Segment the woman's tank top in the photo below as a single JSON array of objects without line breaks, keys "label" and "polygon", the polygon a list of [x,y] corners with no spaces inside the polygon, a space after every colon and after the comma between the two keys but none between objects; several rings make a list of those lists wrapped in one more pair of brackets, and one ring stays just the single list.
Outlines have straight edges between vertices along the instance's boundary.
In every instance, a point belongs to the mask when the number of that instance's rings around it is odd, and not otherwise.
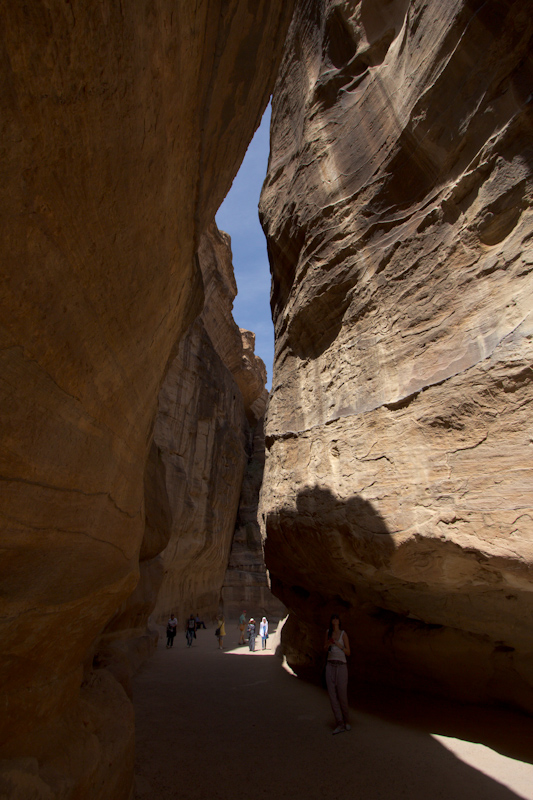
[{"label": "woman's tank top", "polygon": [[[335,644],[330,646],[328,653],[327,661],[328,660],[340,661],[346,664],[346,656],[344,652]],[[338,641],[339,644],[343,645],[343,637],[344,631],[341,631]]]}]

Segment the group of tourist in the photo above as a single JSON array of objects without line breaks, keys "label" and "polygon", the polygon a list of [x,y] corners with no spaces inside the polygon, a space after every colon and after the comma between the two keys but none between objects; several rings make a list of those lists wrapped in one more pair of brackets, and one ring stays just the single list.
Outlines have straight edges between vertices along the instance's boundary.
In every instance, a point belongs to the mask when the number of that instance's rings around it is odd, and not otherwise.
[{"label": "group of tourist", "polygon": [[[350,654],[350,646],[348,636],[341,626],[338,614],[332,614],[323,649],[327,652],[325,671],[327,689],[336,724],[333,735],[351,730],[347,693],[348,677],[347,658]],[[249,649],[254,653],[257,630],[254,617],[247,620],[245,609],[238,619],[238,628],[240,632],[239,645],[246,645],[245,634],[247,632]],[[185,624],[187,647],[191,646],[197,630],[201,627],[206,628],[205,624],[198,615],[191,614]],[[167,649],[172,647],[176,632],[178,621],[172,612],[167,624]],[[226,634],[224,614],[217,617],[217,627],[215,631],[219,649],[223,649],[223,640]],[[265,650],[268,637],[268,621],[264,615],[259,625],[259,634],[262,644],[262,650]]]},{"label": "group of tourist", "polygon": [[[202,627],[206,629],[204,621],[200,619],[198,612],[195,616],[191,613],[185,624],[185,631],[187,646],[190,647],[194,638],[196,638],[196,631]],[[167,640],[166,649],[172,648],[177,629],[178,621],[172,612],[167,623],[167,627],[166,632]]]},{"label": "group of tourist", "polygon": [[[239,617],[238,626],[240,633],[239,645],[246,645],[245,634],[247,634],[247,638],[250,651],[254,652],[257,632],[256,622],[252,616],[248,621],[245,609]],[[185,624],[185,631],[187,646],[191,648],[193,640],[196,638],[196,631],[201,627],[206,628],[205,624],[198,615],[190,614]],[[171,613],[167,626],[166,634],[167,638],[167,649],[172,648],[177,629],[178,621],[173,613]],[[217,618],[217,627],[215,631],[215,636],[217,637],[219,649],[224,649],[223,645],[223,641],[226,634],[224,615],[220,614]],[[269,624],[267,618],[263,616],[259,625],[259,634],[262,644],[262,650],[266,649],[267,644]]]},{"label": "group of tourist", "polygon": [[[255,619],[252,616],[247,623],[246,612],[244,609],[239,618],[238,625],[240,632],[239,645],[245,645],[245,631],[248,636],[249,651],[254,652],[255,650],[255,643],[257,632]],[[262,650],[266,650],[266,643],[269,636],[268,632],[269,626],[268,621],[265,616],[263,616],[259,626],[259,634],[262,644]]]}]

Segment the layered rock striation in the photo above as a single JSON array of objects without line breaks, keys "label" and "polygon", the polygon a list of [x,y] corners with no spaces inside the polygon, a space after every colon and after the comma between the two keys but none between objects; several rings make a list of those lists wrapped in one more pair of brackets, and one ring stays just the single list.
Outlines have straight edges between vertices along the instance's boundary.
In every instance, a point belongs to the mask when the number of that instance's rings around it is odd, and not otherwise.
[{"label": "layered rock striation", "polygon": [[261,359],[253,354],[254,334],[238,328],[232,317],[232,306],[237,290],[233,273],[229,236],[219,231],[213,223],[202,238],[198,256],[204,282],[206,301],[203,311],[182,340],[168,371],[160,394],[151,459],[152,470],[147,492],[149,507],[159,514],[148,516],[148,524],[157,534],[156,539],[168,542],[161,556],[164,574],[154,611],[155,618],[164,622],[173,611],[181,625],[192,611],[210,619],[219,611],[221,592],[234,533],[244,472],[252,447],[252,425],[257,424],[256,411],[263,416],[266,404],[266,369]]},{"label": "layered rock striation", "polygon": [[247,617],[253,616],[257,619],[264,615],[271,621],[278,621],[286,615],[286,610],[282,603],[272,594],[265,564],[261,530],[258,514],[260,491],[262,487],[265,459],[264,419],[262,417],[255,426],[251,443],[251,452],[244,472],[235,530],[233,537],[227,570],[222,589],[222,598],[225,615],[231,619],[238,619],[243,610],[247,611]]},{"label": "layered rock striation", "polygon": [[533,387],[532,126],[531,103],[533,3],[442,0],[326,0],[303,3],[295,14],[273,100],[271,158],[260,207],[273,271],[272,307],[277,331],[274,376],[266,428],[268,454],[262,498],[267,560],[276,593],[294,613],[297,623],[286,629],[287,647],[294,664],[311,663],[320,649],[329,612],[341,610],[358,654],[356,670],[362,678],[388,681],[477,700],[499,699],[533,711],[533,521],[531,407]]},{"label": "layered rock striation", "polygon": [[[0,448],[2,575],[2,683],[5,699],[0,726],[1,755],[16,760],[1,789],[11,797],[25,781],[35,797],[129,797],[131,786],[133,723],[128,699],[115,679],[91,672],[92,657],[103,629],[135,588],[139,578],[139,556],[145,528],[144,478],[161,384],[176,344],[203,307],[202,279],[195,259],[200,238],[229,188],[270,95],[293,3],[233,0],[220,6],[204,0],[195,3],[137,2],[127,7],[109,2],[63,4],[54,0],[26,5],[1,3],[3,79],[0,90],[3,142],[0,213],[4,263],[0,294],[0,330],[2,439]],[[153,540],[145,548],[147,561],[157,557]]]}]

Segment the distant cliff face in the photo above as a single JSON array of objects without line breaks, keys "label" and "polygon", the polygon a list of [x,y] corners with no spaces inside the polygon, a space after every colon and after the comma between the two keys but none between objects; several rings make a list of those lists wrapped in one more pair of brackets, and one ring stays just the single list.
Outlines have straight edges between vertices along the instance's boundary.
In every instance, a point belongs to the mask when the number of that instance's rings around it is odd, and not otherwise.
[{"label": "distant cliff face", "polygon": [[229,238],[212,224],[202,239],[197,257],[202,271],[206,300],[203,311],[181,342],[169,369],[160,394],[150,466],[150,479],[147,483],[147,526],[157,541],[168,541],[162,555],[164,575],[153,614],[163,622],[173,610],[181,623],[191,612],[211,618],[219,611],[220,596],[235,527],[243,477],[252,443],[251,423],[257,424],[256,411],[262,416],[266,405],[266,372],[264,364],[253,352],[253,333],[239,330],[232,317],[232,306],[236,291]]},{"label": "distant cliff face", "polygon": [[360,675],[478,699],[496,697],[533,709],[532,633],[533,627],[533,473],[531,427],[533,306],[532,123],[531,113],[533,5],[530,1],[479,2],[462,0],[328,0],[303,3],[295,14],[273,101],[272,152],[260,206],[274,275],[272,300],[277,334],[274,378],[266,430],[268,454],[262,499],[268,563],[279,595],[299,619],[290,646],[293,663],[310,662],[330,612],[341,610],[357,644]]},{"label": "distant cliff face", "polygon": [[[145,527],[144,477],[160,387],[176,343],[203,307],[203,289],[196,258],[200,238],[230,186],[269,98],[293,3],[231,0],[215,10],[207,0],[192,3],[138,2],[125,8],[108,0],[87,4],[38,1],[30,4],[1,3],[3,77],[0,93],[4,144],[0,201],[4,267],[0,290],[2,541],[4,550],[1,682],[6,700],[0,724],[0,741],[5,755],[39,758],[31,781],[43,797],[128,797],[131,789],[132,721],[126,697],[109,676],[87,674],[80,694],[84,668],[92,662],[93,643],[138,582],[141,543]],[[116,731],[107,715],[123,724]]]},{"label": "distant cliff face", "polygon": [[253,616],[257,619],[264,615],[271,621],[278,621],[286,616],[285,606],[272,594],[266,570],[258,511],[260,492],[262,485],[265,459],[264,421],[262,417],[255,426],[251,440],[251,452],[244,473],[235,528],[226,575],[222,589],[222,598],[226,617],[237,619],[245,609],[249,617]]}]

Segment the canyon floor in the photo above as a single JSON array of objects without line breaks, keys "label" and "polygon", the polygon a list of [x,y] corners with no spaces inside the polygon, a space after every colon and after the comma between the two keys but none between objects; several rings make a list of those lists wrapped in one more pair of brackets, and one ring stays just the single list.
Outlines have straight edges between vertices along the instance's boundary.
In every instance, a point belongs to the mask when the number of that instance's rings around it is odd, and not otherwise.
[{"label": "canyon floor", "polygon": [[269,637],[269,650],[253,652],[237,645],[239,632],[235,623],[228,623],[224,651],[219,651],[213,627],[199,631],[191,649],[186,647],[184,632],[177,635],[172,649],[166,650],[163,628],[157,653],[134,678],[133,686],[137,736],[135,800],[207,800],[258,797],[316,800],[405,800],[511,800],[518,797],[533,800],[533,720],[509,711],[465,706],[404,693],[363,690],[352,686],[352,731],[332,736],[333,720],[326,691],[292,675],[275,655],[277,635]]}]

